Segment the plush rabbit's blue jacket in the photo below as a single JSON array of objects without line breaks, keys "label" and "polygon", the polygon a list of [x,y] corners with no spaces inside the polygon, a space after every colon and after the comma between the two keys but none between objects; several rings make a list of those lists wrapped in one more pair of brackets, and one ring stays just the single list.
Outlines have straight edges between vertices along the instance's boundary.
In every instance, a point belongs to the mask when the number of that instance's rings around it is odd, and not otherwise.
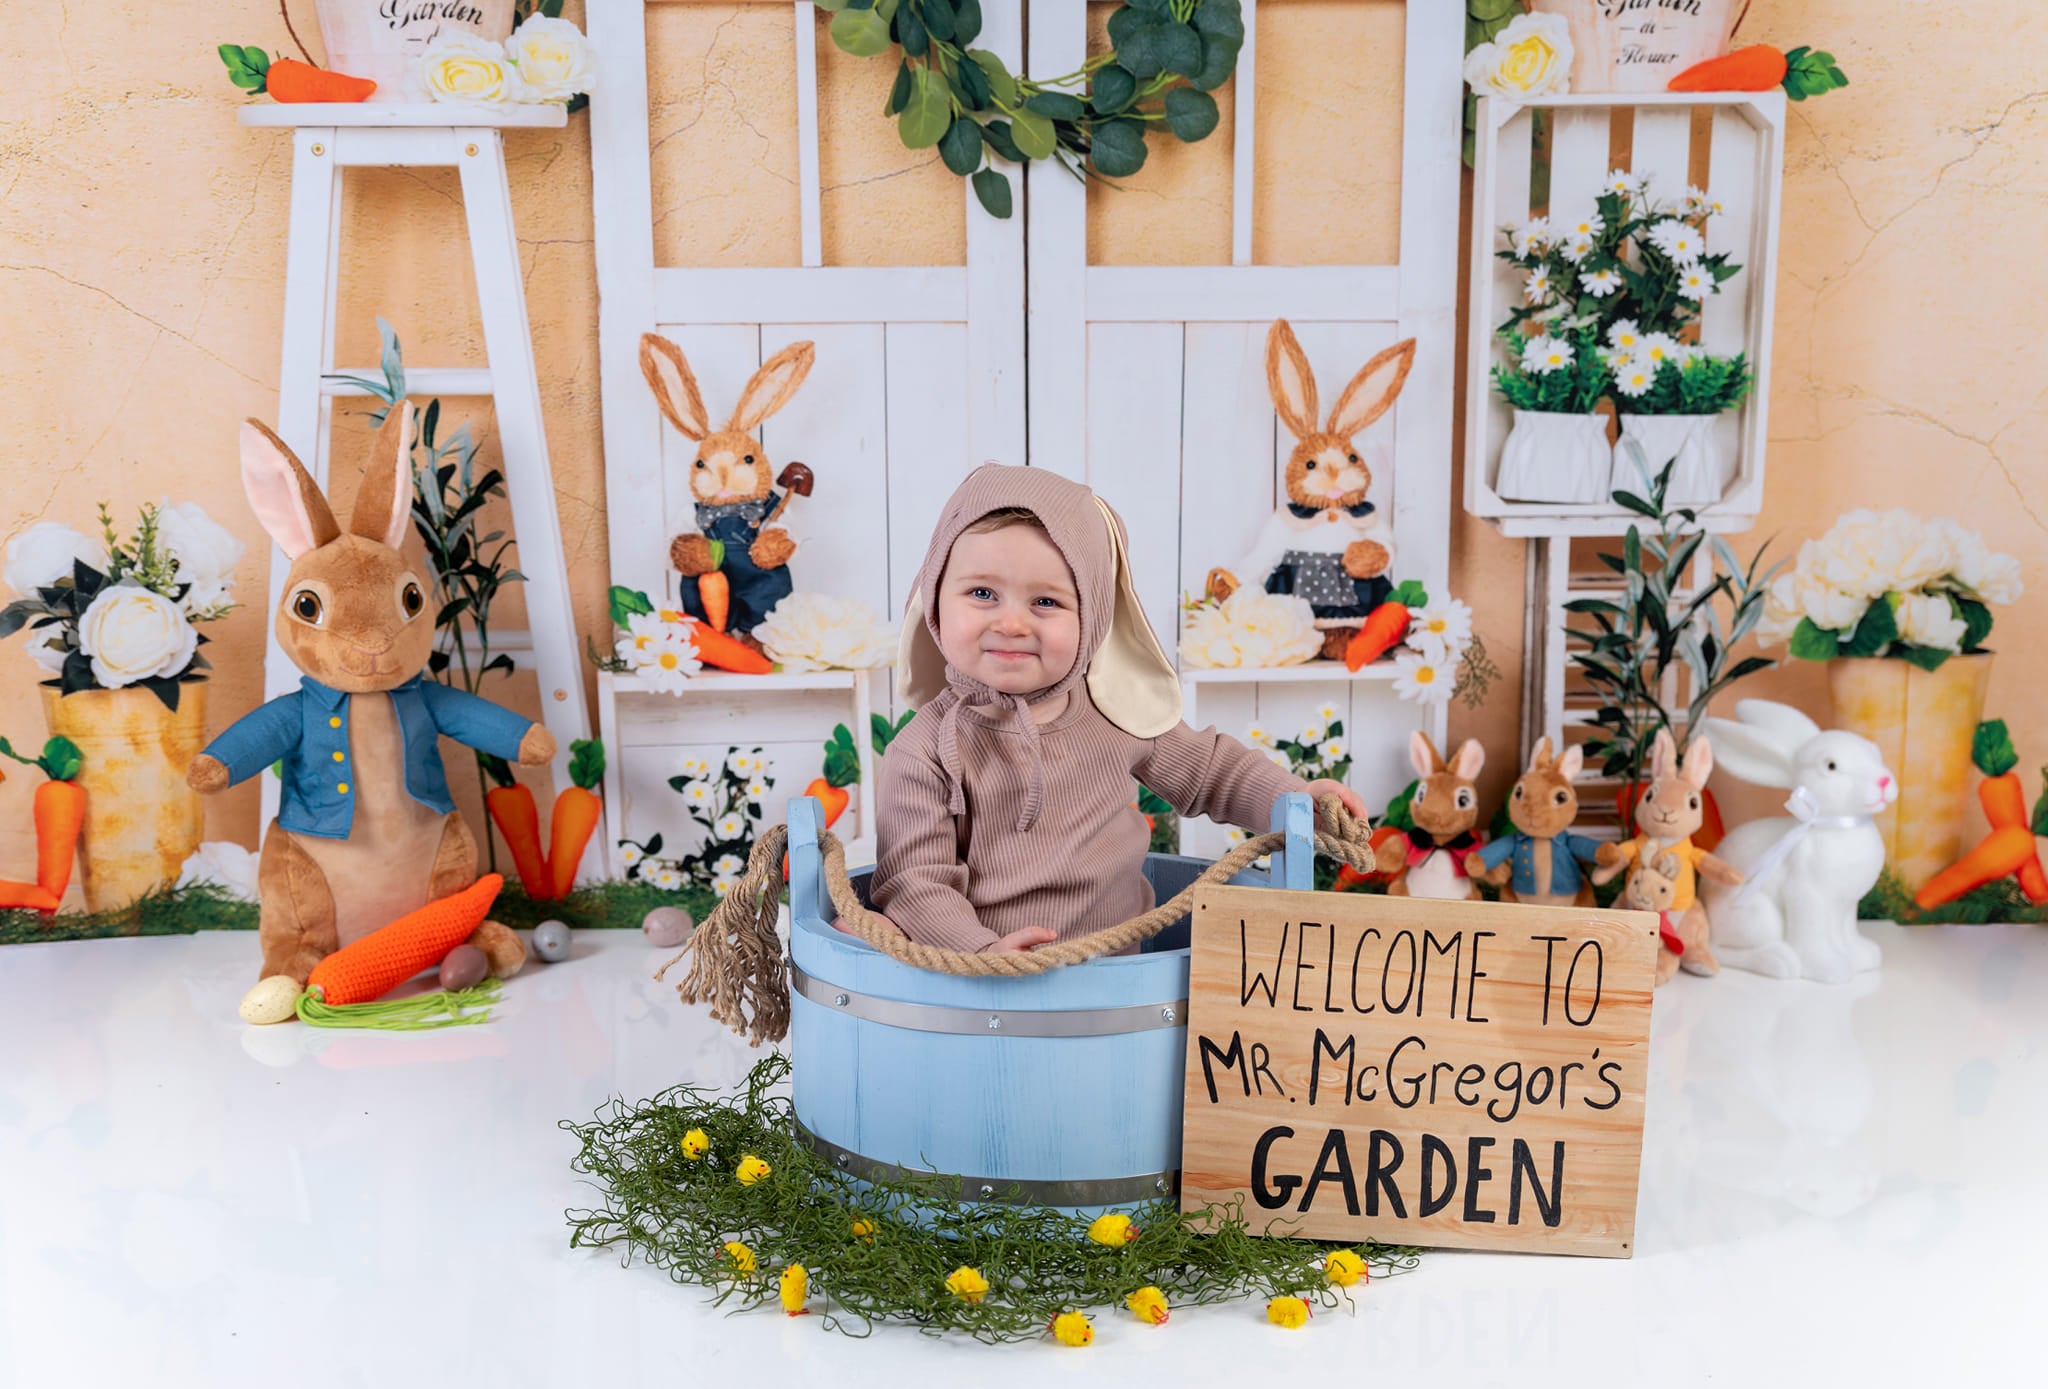
[{"label": "plush rabbit's blue jacket", "polygon": [[[283,785],[278,822],[290,832],[328,838],[346,838],[350,832],[356,796],[348,736],[350,695],[307,677],[302,677],[300,691],[273,699],[231,725],[203,750],[226,766],[233,785],[282,760]],[[468,692],[417,676],[389,691],[403,736],[405,789],[416,800],[444,814],[454,809],[438,748],[440,735],[513,762],[532,721]]]}]

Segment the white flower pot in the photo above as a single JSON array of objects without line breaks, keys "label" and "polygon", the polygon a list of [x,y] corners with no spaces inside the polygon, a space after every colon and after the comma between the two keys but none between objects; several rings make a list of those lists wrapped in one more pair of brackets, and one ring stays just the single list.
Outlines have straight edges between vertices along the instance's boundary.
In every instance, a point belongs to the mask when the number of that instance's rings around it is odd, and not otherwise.
[{"label": "white flower pot", "polygon": [[514,0],[316,0],[316,12],[328,69],[378,83],[370,102],[403,102],[409,100],[407,76],[410,65],[436,37],[466,32],[501,44],[512,32]]},{"label": "white flower pot", "polygon": [[1564,15],[1568,23],[1573,49],[1571,92],[1664,92],[1670,79],[1691,66],[1727,52],[1731,32],[1740,14],[1739,0],[1531,0],[1534,12]]},{"label": "white flower pot", "polygon": [[1609,501],[1613,454],[1607,440],[1605,415],[1516,410],[1513,426],[1504,443],[1495,490],[1504,500],[1568,504],[1597,504]]},{"label": "white flower pot", "polygon": [[1722,455],[1715,427],[1718,415],[1640,415],[1621,413],[1620,437],[1613,449],[1612,488],[1647,495],[1645,483],[1629,445],[1632,441],[1640,446],[1644,465],[1652,479],[1676,459],[1666,497],[1667,506],[1700,506],[1720,501],[1728,485],[1727,460]]}]

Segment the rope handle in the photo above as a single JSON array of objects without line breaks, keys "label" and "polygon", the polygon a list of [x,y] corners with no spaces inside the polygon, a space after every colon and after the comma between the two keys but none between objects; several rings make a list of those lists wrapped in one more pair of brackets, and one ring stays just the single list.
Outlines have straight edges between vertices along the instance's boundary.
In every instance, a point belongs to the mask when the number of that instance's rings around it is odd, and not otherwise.
[{"label": "rope handle", "polygon": [[[743,874],[675,956],[653,974],[656,982],[687,955],[690,969],[676,988],[682,1003],[708,1003],[712,1017],[756,1045],[786,1037],[790,1007],[786,967],[777,930],[781,865],[788,841],[787,825],[774,825],[758,838]],[[1272,831],[1244,841],[1208,867],[1177,895],[1138,917],[1091,934],[1028,951],[985,954],[958,951],[916,942],[861,903],[846,870],[844,844],[828,831],[819,835],[826,891],[846,930],[889,958],[919,968],[966,977],[1026,977],[1083,962],[1139,944],[1190,913],[1195,892],[1205,885],[1224,882],[1287,842],[1284,831]],[[1315,851],[1367,874],[1377,870],[1369,818],[1354,816],[1335,794],[1318,801],[1318,814],[1329,829],[1312,835]]]}]

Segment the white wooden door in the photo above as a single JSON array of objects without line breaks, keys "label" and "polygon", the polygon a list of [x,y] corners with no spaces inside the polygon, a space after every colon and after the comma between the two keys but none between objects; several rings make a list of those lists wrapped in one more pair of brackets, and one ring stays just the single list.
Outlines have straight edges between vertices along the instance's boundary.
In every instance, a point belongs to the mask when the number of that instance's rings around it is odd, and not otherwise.
[{"label": "white wooden door", "polygon": [[[1087,263],[1087,191],[1064,172],[1033,168],[1027,189],[1030,461],[1085,480],[1127,518],[1141,599],[1162,640],[1176,645],[1180,595],[1200,592],[1208,569],[1235,563],[1284,496],[1284,469],[1293,439],[1277,423],[1263,372],[1266,333],[1275,317],[1290,320],[1316,373],[1325,407],[1373,353],[1411,335],[1419,341],[1413,368],[1395,407],[1358,438],[1374,456],[1371,500],[1393,521],[1400,578],[1416,578],[1440,596],[1447,578],[1461,120],[1462,11],[1451,4],[1415,0],[1406,7],[1399,259],[1394,265],[1297,267],[1253,264],[1253,131],[1258,112],[1256,0],[1243,0],[1247,36],[1235,78],[1232,264],[1194,267],[1111,267]],[[1287,737],[1336,710],[1356,758],[1351,781],[1376,808],[1410,779],[1405,745],[1412,730],[1426,727],[1441,743],[1445,712],[1397,700],[1383,671],[1364,678],[1201,684],[1195,721],[1241,737],[1254,723]],[[1086,58],[1085,6],[1066,0],[1036,0],[1031,9],[1030,71],[1071,72]],[[1191,852],[1219,852],[1222,830],[1205,822],[1183,841]]]},{"label": "white wooden door", "polygon": [[[1004,222],[986,214],[963,183],[968,244],[964,266],[881,268],[824,265],[820,218],[816,15],[810,0],[780,0],[795,28],[802,256],[797,266],[745,269],[655,265],[648,109],[648,65],[690,57],[648,51],[646,0],[588,0],[588,31],[605,64],[603,85],[591,104],[603,424],[612,582],[655,595],[674,592],[668,540],[696,527],[687,478],[695,447],[664,422],[637,365],[638,338],[651,330],[675,340],[691,362],[715,424],[730,411],[750,373],[793,340],[816,342],[816,366],[790,403],[758,430],[774,466],[802,460],[816,473],[816,495],[795,500],[785,518],[800,546],[790,568],[797,588],[862,598],[892,624],[899,618],[941,505],[960,477],[982,461],[1025,462],[1023,212]],[[732,691],[729,684],[712,697],[639,696],[618,702],[618,832],[637,841],[659,829],[674,849],[695,840],[667,781],[689,758],[722,756],[728,745],[761,746],[775,763],[776,786],[765,810],[770,823],[821,769],[824,741],[836,722],[852,723],[845,695],[785,690]],[[984,0],[981,45],[1019,66],[1022,53],[1022,0]],[[894,707],[882,681],[875,692],[882,710]]]}]

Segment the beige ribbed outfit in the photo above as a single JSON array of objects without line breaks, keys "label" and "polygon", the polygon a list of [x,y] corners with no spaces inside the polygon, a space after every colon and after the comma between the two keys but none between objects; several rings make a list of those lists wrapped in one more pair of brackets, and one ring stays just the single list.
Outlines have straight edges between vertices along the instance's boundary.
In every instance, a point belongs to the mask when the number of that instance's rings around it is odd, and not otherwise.
[{"label": "beige ribbed outfit", "polygon": [[[1133,805],[1135,777],[1186,815],[1207,815],[1263,832],[1277,796],[1307,789],[1300,779],[1212,728],[1196,733],[1181,720],[1178,678],[1143,614],[1131,579],[1121,518],[1087,488],[1047,469],[987,464],[973,471],[947,501],[906,609],[896,678],[918,715],[890,745],[879,773],[873,906],[918,942],[973,953],[1024,927],[1047,926],[1064,941],[1110,927],[1149,910],[1155,899],[1141,871],[1150,833]],[[1031,510],[1061,554],[1075,581],[1080,632],[1075,665],[1045,689],[1009,694],[984,685],[946,663],[938,638],[938,590],[953,544],[972,522],[1010,506]],[[1064,693],[1071,693],[1068,708],[1049,724],[1037,725],[1028,707]]]}]

